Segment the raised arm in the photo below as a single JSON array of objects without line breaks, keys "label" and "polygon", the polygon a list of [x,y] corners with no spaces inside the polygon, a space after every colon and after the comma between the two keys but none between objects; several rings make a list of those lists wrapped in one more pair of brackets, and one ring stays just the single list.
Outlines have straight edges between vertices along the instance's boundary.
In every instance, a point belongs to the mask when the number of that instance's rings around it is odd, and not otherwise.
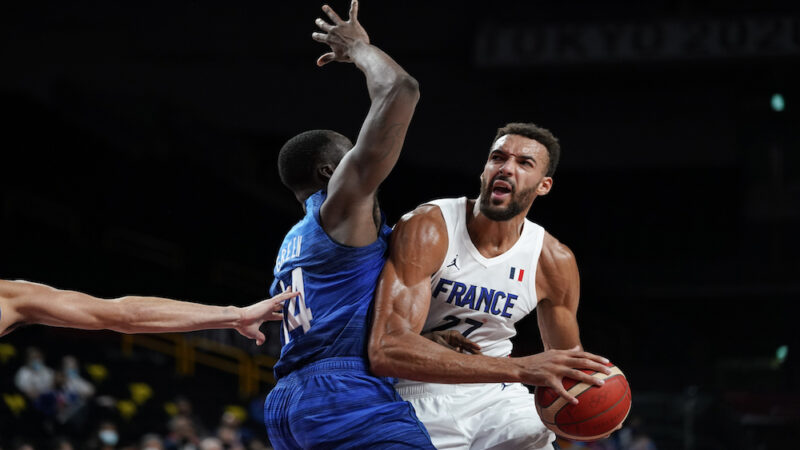
[{"label": "raised arm", "polygon": [[579,302],[580,282],[575,256],[569,248],[547,233],[544,242],[537,269],[536,280],[537,291],[540,297],[536,310],[538,323],[545,350],[552,349],[567,349],[581,346],[577,318],[577,311]]},{"label": "raised arm", "polygon": [[441,265],[447,249],[447,234],[444,221],[437,206],[423,206],[401,219],[393,231],[389,258],[380,277],[376,292],[374,319],[369,342],[369,354],[371,369],[376,375],[399,377],[421,381],[445,383],[494,382],[522,382],[534,385],[551,386],[572,402],[576,400],[563,389],[561,379],[565,376],[600,385],[599,380],[572,368],[587,368],[609,372],[600,362],[606,362],[604,358],[577,350],[551,350],[535,355],[519,358],[498,358],[458,353],[419,336],[430,305],[431,292],[430,277]]},{"label": "raised arm", "polygon": [[354,0],[351,5],[349,20],[344,21],[326,4],[323,9],[333,24],[317,18],[317,24],[323,32],[314,33],[313,38],[330,46],[332,51],[321,56],[318,61],[319,66],[332,61],[352,62],[365,74],[371,105],[354,147],[344,157],[336,168],[328,184],[328,196],[321,210],[322,222],[326,232],[340,243],[355,246],[367,245],[376,239],[377,229],[373,216],[376,191],[382,181],[388,176],[398,159],[409,124],[419,97],[419,91],[417,81],[385,53],[369,43],[369,37],[357,20],[358,2]]},{"label": "raised arm", "polygon": [[79,292],[56,289],[42,284],[20,281],[0,281],[0,336],[12,331],[15,326],[22,324],[36,324],[92,330],[105,329],[126,333],[182,332],[199,330],[232,328],[261,345],[266,338],[258,329],[264,321],[282,319],[280,311],[284,300],[298,294],[290,292],[284,293],[244,308],[206,305],[156,297],[128,296],[110,300],[101,299]]}]

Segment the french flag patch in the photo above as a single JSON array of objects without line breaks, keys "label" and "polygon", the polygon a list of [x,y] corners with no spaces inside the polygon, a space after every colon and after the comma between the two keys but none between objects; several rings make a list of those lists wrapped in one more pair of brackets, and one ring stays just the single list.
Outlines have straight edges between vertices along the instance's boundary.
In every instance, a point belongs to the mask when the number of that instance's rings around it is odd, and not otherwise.
[{"label": "french flag patch", "polygon": [[516,267],[511,267],[510,272],[509,279],[520,281],[520,282],[523,281],[525,270],[520,268],[520,269],[514,268]]}]

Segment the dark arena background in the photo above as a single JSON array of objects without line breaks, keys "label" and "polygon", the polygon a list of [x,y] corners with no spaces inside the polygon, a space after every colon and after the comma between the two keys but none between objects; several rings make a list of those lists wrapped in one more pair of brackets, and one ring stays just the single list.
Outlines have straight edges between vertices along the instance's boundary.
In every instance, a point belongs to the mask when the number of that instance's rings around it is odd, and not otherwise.
[{"label": "dark arena background", "polygon": [[[800,296],[800,15],[797,1],[728,2],[724,1],[421,2],[362,0],[359,17],[373,42],[392,56],[421,83],[421,97],[400,161],[379,195],[390,223],[429,198],[478,194],[478,179],[496,128],[511,121],[531,121],[551,129],[561,139],[563,154],[551,194],[536,200],[529,216],[574,250],[583,277],[579,320],[585,349],[608,357],[625,371],[633,391],[633,407],[624,429],[607,441],[581,447],[599,449],[784,449],[800,447],[800,341],[797,322]],[[0,13],[0,103],[4,112],[0,145],[0,278],[37,281],[106,298],[128,294],[153,295],[224,305],[245,305],[266,297],[275,255],[283,235],[302,214],[300,206],[278,180],[275,156],[286,139],[305,129],[330,128],[355,138],[369,105],[363,76],[353,65],[334,63],[318,69],[314,60],[328,48],[310,39],[321,1],[282,2],[11,2]],[[29,326],[0,339],[0,449],[105,448],[97,430],[117,430],[117,448],[215,448],[260,450],[269,445],[259,411],[271,384],[270,368],[280,349],[278,326],[272,323],[269,342],[259,349],[231,330],[145,337]],[[13,381],[31,346],[43,351],[46,365],[60,371],[64,355],[77,357],[80,377],[92,384],[94,394],[80,401],[57,397],[48,408],[23,396]],[[542,349],[534,315],[519,324],[514,353],[529,354]],[[344,16],[349,2],[336,0],[330,4]]]}]

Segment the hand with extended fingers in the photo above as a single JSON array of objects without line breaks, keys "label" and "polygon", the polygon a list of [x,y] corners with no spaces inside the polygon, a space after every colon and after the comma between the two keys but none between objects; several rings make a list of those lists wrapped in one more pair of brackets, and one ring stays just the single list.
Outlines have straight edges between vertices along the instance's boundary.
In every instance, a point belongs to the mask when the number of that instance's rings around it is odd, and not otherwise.
[{"label": "hand with extended fingers", "polygon": [[538,386],[546,386],[551,388],[574,405],[579,401],[563,387],[562,380],[566,377],[582,382],[595,385],[603,385],[603,381],[577,369],[588,369],[603,373],[610,374],[610,369],[604,365],[608,360],[603,357],[590,353],[582,351],[577,346],[568,350],[558,350],[552,349],[538,354],[513,359],[520,366],[523,383]]},{"label": "hand with extended fingers", "polygon": [[453,330],[446,330],[442,331],[434,331],[422,334],[422,336],[438,344],[460,353],[464,353],[481,354],[480,346],[462,335],[460,332]]},{"label": "hand with extended fingers", "polygon": [[235,328],[239,333],[248,338],[256,340],[257,345],[262,345],[266,338],[264,334],[259,329],[263,322],[282,320],[283,317],[282,312],[284,301],[298,295],[299,291],[288,291],[279,294],[271,298],[240,309],[240,316]]},{"label": "hand with extended fingers", "polygon": [[358,7],[358,0],[352,0],[348,20],[344,22],[330,6],[324,5],[322,9],[333,23],[333,25],[318,17],[315,22],[322,32],[313,32],[312,39],[329,45],[332,51],[324,54],[318,58],[317,65],[321,66],[333,61],[346,62],[352,62],[351,53],[356,46],[370,43],[369,38],[366,32],[357,19]]}]

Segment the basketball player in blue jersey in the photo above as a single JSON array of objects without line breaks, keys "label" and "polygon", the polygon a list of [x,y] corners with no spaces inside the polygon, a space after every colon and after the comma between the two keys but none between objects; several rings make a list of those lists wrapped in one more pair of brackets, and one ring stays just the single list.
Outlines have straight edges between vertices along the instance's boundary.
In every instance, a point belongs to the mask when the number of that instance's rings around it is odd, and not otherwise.
[{"label": "basketball player in blue jersey", "polygon": [[369,372],[366,354],[368,323],[376,281],[384,263],[390,230],[377,205],[376,191],[396,163],[419,96],[418,83],[386,54],[372,44],[357,18],[358,2],[351,2],[349,19],[345,22],[327,5],[322,7],[330,22],[318,18],[316,22],[321,31],[313,34],[314,39],[330,46],[331,52],[322,55],[317,62],[320,66],[332,61],[352,62],[365,74],[371,105],[355,145],[342,135],[328,130],[307,131],[289,140],[280,151],[278,162],[280,178],[303,206],[306,216],[289,231],[280,248],[274,270],[273,293],[290,290],[301,294],[284,306],[281,356],[275,367],[276,384],[265,401],[265,422],[271,443],[277,449],[330,449],[433,448],[425,428],[417,419],[410,404],[402,400],[393,388],[393,380],[376,377]]},{"label": "basketball player in blue jersey", "polygon": [[[552,449],[553,433],[545,428],[535,410],[533,397],[521,383],[551,387],[571,403],[579,401],[562,387],[563,376],[598,385],[603,382],[577,369],[584,368],[608,374],[607,359],[581,350],[577,318],[579,279],[575,258],[571,250],[526,217],[536,197],[549,193],[560,152],[558,140],[547,130],[532,124],[512,123],[498,130],[482,173],[480,196],[474,200],[465,198],[437,200],[421,206],[401,219],[393,231],[388,258],[376,291],[374,319],[369,346],[370,367],[378,375],[404,378],[396,385],[400,395],[412,403],[419,418],[425,424],[435,446],[440,449],[492,448],[497,449]],[[515,323],[536,308],[544,353],[511,359],[511,337],[516,334]],[[456,329],[480,346],[483,355],[469,355],[449,350],[420,336],[421,331]]]},{"label": "basketball player in blue jersey", "polygon": [[0,280],[0,337],[23,325],[35,324],[91,330],[106,329],[130,334],[137,333],[184,332],[200,330],[232,328],[261,345],[266,338],[259,328],[264,321],[282,319],[281,311],[283,302],[293,294],[285,293],[243,308],[229,306],[225,307],[201,304],[156,297],[127,296],[110,300],[101,299],[80,292],[56,289],[42,284],[23,281]]}]

